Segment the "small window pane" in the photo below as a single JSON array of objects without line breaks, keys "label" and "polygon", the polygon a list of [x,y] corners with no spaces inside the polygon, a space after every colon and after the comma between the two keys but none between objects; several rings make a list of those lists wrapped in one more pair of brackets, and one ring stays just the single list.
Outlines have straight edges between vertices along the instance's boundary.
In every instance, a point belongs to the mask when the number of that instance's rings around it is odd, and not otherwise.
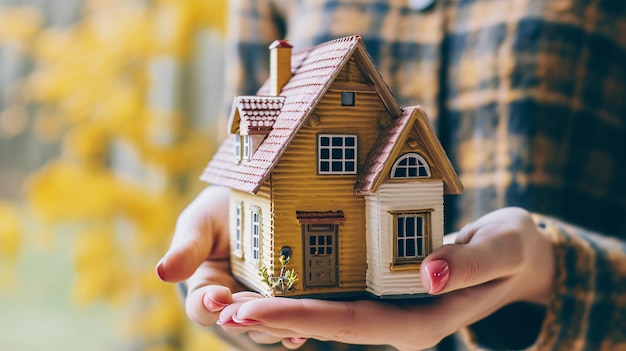
[{"label": "small window pane", "polygon": [[336,162],[332,162],[332,171],[337,172],[341,172],[343,170],[342,163],[343,162],[339,162],[335,161]]},{"label": "small window pane", "polygon": [[320,145],[323,146],[330,146],[330,138],[328,137],[321,137],[320,140]]},{"label": "small window pane", "polygon": [[336,159],[335,160],[339,159],[343,159],[343,150],[341,149],[333,149],[332,152],[332,159]]},{"label": "small window pane", "polygon": [[327,235],[326,237],[326,241],[327,245],[332,245],[332,235]]},{"label": "small window pane", "polygon": [[319,236],[318,243],[320,245],[325,245],[325,236]]},{"label": "small window pane", "polygon": [[310,236],[310,245],[316,245],[316,237],[314,236]]},{"label": "small window pane", "polygon": [[346,162],[345,165],[345,171],[350,172],[351,172],[355,170],[355,166],[354,162]]},{"label": "small window pane", "polygon": [[318,251],[317,254],[322,255],[326,254],[325,253],[324,247],[320,247],[316,250]]},{"label": "small window pane", "polygon": [[344,106],[354,106],[355,104],[355,93],[353,92],[342,92],[341,95],[341,105]]},{"label": "small window pane", "polygon": [[343,138],[341,137],[333,137],[332,140],[332,146],[343,146]]},{"label": "small window pane", "polygon": [[403,258],[405,257],[404,246],[404,241],[400,240],[398,240],[397,243],[397,253],[398,257]]},{"label": "small window pane", "polygon": [[415,239],[407,239],[406,242],[406,257],[412,257],[416,256],[416,254],[415,247],[416,243]]},{"label": "small window pane", "polygon": [[320,158],[323,159],[329,159],[330,157],[330,150],[328,149],[321,149],[320,152]]},{"label": "small window pane", "polygon": [[413,217],[410,217],[406,218],[406,235],[407,237],[411,237],[415,236],[415,218]]},{"label": "small window pane", "polygon": [[320,171],[323,172],[329,172],[330,168],[330,163],[328,162],[321,162],[320,165]]},{"label": "small window pane", "polygon": [[398,167],[396,170],[395,175],[394,173],[395,178],[406,178],[407,176],[406,168],[404,168]]}]

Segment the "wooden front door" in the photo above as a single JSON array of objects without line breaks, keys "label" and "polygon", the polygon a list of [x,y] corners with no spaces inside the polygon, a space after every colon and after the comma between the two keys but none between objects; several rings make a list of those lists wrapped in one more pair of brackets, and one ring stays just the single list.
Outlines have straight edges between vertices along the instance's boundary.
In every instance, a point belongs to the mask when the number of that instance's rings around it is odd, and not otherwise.
[{"label": "wooden front door", "polygon": [[305,271],[304,278],[304,287],[328,287],[337,285],[337,238],[338,224],[302,224],[303,239],[305,251],[304,260]]}]

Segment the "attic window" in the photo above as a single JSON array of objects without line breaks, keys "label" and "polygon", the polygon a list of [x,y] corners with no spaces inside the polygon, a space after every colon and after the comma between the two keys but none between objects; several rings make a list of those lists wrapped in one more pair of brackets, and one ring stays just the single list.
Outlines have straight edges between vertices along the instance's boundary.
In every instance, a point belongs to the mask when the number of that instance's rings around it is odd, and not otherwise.
[{"label": "attic window", "polygon": [[234,134],[235,140],[234,150],[235,158],[235,162],[239,163],[242,160],[249,160],[252,156],[252,140],[250,135],[242,135],[238,133]]},{"label": "attic window", "polygon": [[240,162],[242,157],[241,139],[241,135],[239,133],[235,133],[233,137],[234,137],[234,148],[235,162]]},{"label": "attic window", "polygon": [[355,106],[355,93],[353,92],[342,92],[341,95],[341,105],[344,106]]},{"label": "attic window", "polygon": [[252,143],[251,136],[249,135],[244,135],[243,137],[242,135],[243,143],[243,158],[244,160],[248,160],[251,158],[252,154]]},{"label": "attic window", "polygon": [[391,179],[423,178],[427,178],[431,176],[430,169],[423,157],[416,153],[408,153],[399,157],[394,164],[391,171]]},{"label": "attic window", "polygon": [[356,174],[357,154],[357,135],[320,134],[318,137],[318,174]]}]

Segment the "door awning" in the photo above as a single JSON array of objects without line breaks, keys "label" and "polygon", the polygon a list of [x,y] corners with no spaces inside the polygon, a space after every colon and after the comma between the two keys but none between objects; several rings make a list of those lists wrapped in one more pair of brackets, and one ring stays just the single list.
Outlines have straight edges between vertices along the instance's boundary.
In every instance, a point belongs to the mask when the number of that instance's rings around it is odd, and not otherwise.
[{"label": "door awning", "polygon": [[316,212],[296,211],[296,216],[300,224],[330,223],[342,222],[346,220],[343,211],[332,211]]}]

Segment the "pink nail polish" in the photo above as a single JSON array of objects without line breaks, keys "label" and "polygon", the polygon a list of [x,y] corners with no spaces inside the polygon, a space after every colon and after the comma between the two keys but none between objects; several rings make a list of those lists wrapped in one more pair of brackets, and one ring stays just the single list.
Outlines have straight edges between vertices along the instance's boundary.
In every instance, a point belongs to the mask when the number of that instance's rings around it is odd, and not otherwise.
[{"label": "pink nail polish", "polygon": [[223,326],[236,327],[241,326],[235,322],[231,319],[224,321],[218,319],[216,323],[218,325]]},{"label": "pink nail polish", "polygon": [[203,298],[203,305],[204,303],[206,309],[211,312],[219,312],[224,309],[227,305],[214,300],[207,294],[205,294]]},{"label": "pink nail polish", "polygon": [[307,338],[303,338],[293,337],[294,338],[289,338],[289,341],[295,344],[302,344],[307,341]]},{"label": "pink nail polish", "polygon": [[163,264],[163,258],[161,258],[157,264],[156,267],[156,273],[158,277],[160,280],[165,282],[166,281],[164,276],[162,264]]},{"label": "pink nail polish", "polygon": [[236,320],[236,316],[234,316],[230,319],[225,321],[219,320],[216,323],[217,325],[231,327],[243,327],[261,324],[259,321],[252,320],[250,319],[246,319]]},{"label": "pink nail polish", "polygon": [[449,280],[450,276],[449,271],[449,267],[448,263],[444,260],[436,260],[429,263],[425,268],[427,272],[431,282],[431,287],[429,293],[434,294],[440,292],[446,285]]},{"label": "pink nail polish", "polygon": [[240,319],[237,315],[233,315],[232,318],[233,321],[238,324],[242,326],[248,326],[257,325],[261,324],[261,322],[253,319]]}]

